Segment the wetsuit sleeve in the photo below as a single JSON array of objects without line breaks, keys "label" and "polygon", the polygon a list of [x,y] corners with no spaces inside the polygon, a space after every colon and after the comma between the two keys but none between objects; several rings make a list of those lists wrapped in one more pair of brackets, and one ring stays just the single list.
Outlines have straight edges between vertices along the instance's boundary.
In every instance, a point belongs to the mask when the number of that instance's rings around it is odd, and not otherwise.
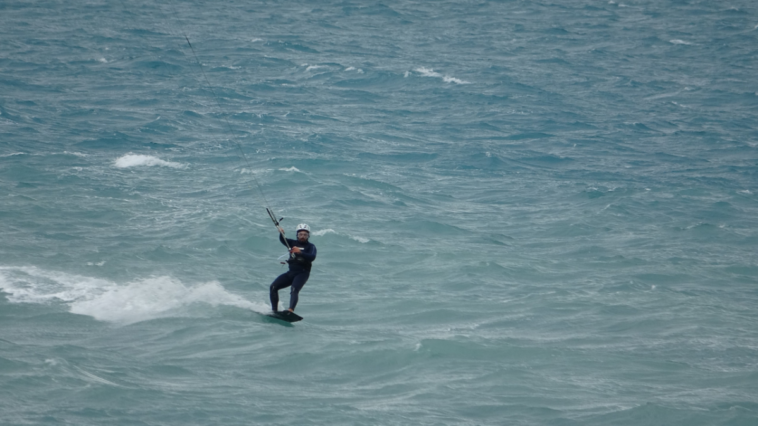
[{"label": "wetsuit sleeve", "polygon": [[317,254],[317,250],[314,244],[309,244],[305,251],[301,251],[300,256],[302,258],[306,261],[309,262],[313,262],[315,259]]}]

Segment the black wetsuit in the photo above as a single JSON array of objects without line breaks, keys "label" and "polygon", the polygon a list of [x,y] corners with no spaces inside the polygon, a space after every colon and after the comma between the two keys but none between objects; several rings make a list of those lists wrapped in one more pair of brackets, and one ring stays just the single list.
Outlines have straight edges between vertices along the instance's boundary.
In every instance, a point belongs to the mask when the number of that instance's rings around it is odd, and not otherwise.
[{"label": "black wetsuit", "polygon": [[[309,242],[303,243],[297,240],[287,239],[286,240],[290,247],[301,247],[301,252],[290,258],[287,262],[289,265],[289,271],[276,278],[270,287],[270,298],[273,311],[277,312],[279,300],[278,290],[291,286],[289,309],[294,309],[297,304],[299,292],[305,284],[309,277],[312,263],[315,260],[317,252],[315,245]],[[280,242],[285,245],[285,239],[281,233],[279,234]]]}]

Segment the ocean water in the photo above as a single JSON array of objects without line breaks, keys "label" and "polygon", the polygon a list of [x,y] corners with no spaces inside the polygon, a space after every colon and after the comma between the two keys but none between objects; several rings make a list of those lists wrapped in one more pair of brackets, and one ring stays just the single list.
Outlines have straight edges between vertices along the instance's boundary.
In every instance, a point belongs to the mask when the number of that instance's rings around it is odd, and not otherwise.
[{"label": "ocean water", "polygon": [[[758,3],[746,0],[382,1],[205,1],[3,0],[0,15],[0,425],[14,425],[757,425],[758,421]],[[285,252],[264,207],[275,209],[290,237],[297,223],[309,223],[319,254],[296,311],[306,320],[290,326],[267,318],[269,283],[286,269],[276,261]]]}]

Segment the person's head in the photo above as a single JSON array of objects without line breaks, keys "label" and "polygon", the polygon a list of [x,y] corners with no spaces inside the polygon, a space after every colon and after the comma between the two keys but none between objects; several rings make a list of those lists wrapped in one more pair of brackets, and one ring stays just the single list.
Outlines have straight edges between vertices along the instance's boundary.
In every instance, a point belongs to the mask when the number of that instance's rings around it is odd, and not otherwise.
[{"label": "person's head", "polygon": [[309,238],[310,232],[310,228],[307,224],[303,223],[297,226],[296,233],[298,241],[303,242],[307,242]]}]

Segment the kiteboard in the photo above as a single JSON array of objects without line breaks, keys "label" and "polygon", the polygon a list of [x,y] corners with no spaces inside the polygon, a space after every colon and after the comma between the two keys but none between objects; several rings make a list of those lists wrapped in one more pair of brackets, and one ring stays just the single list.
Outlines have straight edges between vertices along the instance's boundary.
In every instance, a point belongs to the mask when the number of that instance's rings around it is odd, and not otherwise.
[{"label": "kiteboard", "polygon": [[266,316],[277,319],[287,322],[291,323],[296,322],[303,320],[304,318],[290,311],[286,310],[284,311],[272,312],[265,314]]}]

